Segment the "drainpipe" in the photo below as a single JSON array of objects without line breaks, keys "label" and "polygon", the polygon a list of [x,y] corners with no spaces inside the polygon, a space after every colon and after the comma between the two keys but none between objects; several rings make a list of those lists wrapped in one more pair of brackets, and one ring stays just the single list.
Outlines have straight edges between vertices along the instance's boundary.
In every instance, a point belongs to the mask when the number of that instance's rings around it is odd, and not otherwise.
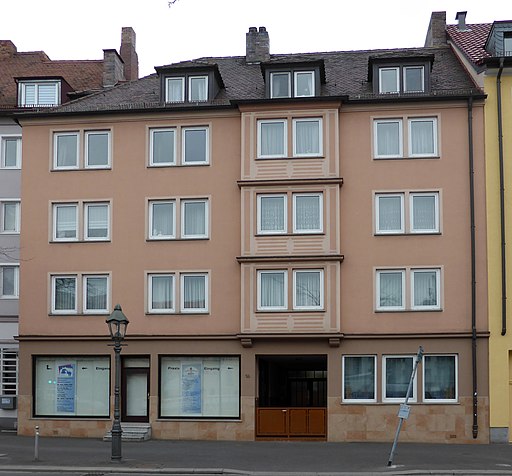
[{"label": "drainpipe", "polygon": [[504,60],[503,56],[500,60],[500,65],[496,80],[497,96],[498,141],[499,149],[499,163],[500,185],[500,216],[501,238],[501,266],[502,288],[502,328],[501,335],[504,336],[507,331],[507,315],[506,302],[507,298],[506,281],[506,236],[505,229],[504,180],[503,140],[502,112],[501,89],[501,77],[504,65]]},{"label": "drainpipe", "polygon": [[475,213],[474,168],[473,145],[473,97],[468,97],[468,135],[469,157],[469,174],[470,196],[470,228],[471,250],[471,307],[472,347],[472,359],[473,413],[473,423],[472,428],[473,438],[476,439],[478,435],[478,403],[477,380],[477,344],[476,321],[476,264],[475,241]]}]

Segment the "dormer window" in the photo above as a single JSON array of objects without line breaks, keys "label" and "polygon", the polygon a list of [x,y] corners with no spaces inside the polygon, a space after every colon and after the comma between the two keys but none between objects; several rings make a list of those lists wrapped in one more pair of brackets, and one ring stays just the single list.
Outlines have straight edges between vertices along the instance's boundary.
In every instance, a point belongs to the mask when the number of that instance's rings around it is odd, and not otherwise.
[{"label": "dormer window", "polygon": [[270,72],[270,98],[276,98],[303,97],[310,97],[315,96],[315,71],[282,71],[278,72]]},{"label": "dormer window", "polygon": [[189,76],[188,97],[189,102],[198,102],[207,100],[208,84],[208,76]]},{"label": "dormer window", "polygon": [[512,32],[507,32],[505,33],[504,34],[504,56],[512,56]]},{"label": "dormer window", "polygon": [[413,66],[404,66],[382,67],[379,68],[379,93],[384,94],[390,93],[411,92],[425,92],[424,69],[424,65],[415,65]]},{"label": "dormer window", "polygon": [[182,77],[176,78],[166,78],[166,102],[184,102],[184,93],[185,89],[184,84],[186,79]]},{"label": "dormer window", "polygon": [[208,101],[218,88],[215,83],[212,90],[210,83],[208,74],[198,74],[187,73],[177,76],[169,76],[165,77],[165,102],[170,103],[182,103],[186,101],[191,103],[204,102]]},{"label": "dormer window", "polygon": [[60,105],[61,87],[60,81],[54,80],[36,80],[34,81],[19,81],[18,98],[19,105],[23,107],[35,107],[39,106],[44,107]]}]

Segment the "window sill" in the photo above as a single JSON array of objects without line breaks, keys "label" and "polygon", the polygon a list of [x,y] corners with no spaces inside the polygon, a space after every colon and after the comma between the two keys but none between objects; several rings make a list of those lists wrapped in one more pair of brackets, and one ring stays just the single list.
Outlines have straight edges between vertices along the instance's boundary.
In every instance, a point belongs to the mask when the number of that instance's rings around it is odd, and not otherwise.
[{"label": "window sill", "polygon": [[[360,402],[352,401],[345,401],[341,400],[340,405],[366,405],[395,406],[399,403],[403,403],[404,402],[381,401],[375,401],[361,400]],[[429,402],[421,401],[413,401],[409,400],[407,403],[414,406],[419,405],[431,405],[429,404],[437,405],[441,404],[448,405],[461,405],[460,401],[443,401],[435,402],[427,401]]]},{"label": "window sill", "polygon": [[52,167],[51,172],[57,172],[88,171],[95,171],[112,170],[112,166],[107,166],[105,167],[80,167],[58,168],[53,168]]},{"label": "window sill", "polygon": [[439,231],[434,231],[436,232],[400,232],[384,233],[374,232],[374,236],[425,236],[425,235],[429,236],[433,235],[434,236],[438,236],[443,234]]},{"label": "window sill", "polygon": [[63,243],[66,244],[79,243],[83,244],[84,243],[111,243],[112,239],[94,240],[88,239],[90,240],[50,240],[49,243],[52,244],[59,244]]},{"label": "window sill", "polygon": [[98,311],[100,312],[90,313],[76,313],[71,312],[67,313],[58,313],[52,312],[54,313],[48,313],[49,318],[50,317],[100,317],[104,317],[109,315],[111,313],[108,311]]},{"label": "window sill", "polygon": [[191,237],[187,237],[185,238],[146,238],[146,242],[171,242],[192,241],[206,241],[210,239],[209,237],[199,237],[195,238]]},{"label": "window sill", "polygon": [[311,308],[313,309],[258,309],[254,312],[257,314],[264,314],[268,313],[277,314],[281,314],[285,313],[287,314],[291,313],[295,314],[314,313],[324,313],[327,311],[323,308],[321,309],[315,308]]},{"label": "window sill", "polygon": [[277,160],[303,160],[312,159],[316,160],[317,159],[325,159],[325,155],[311,155],[307,156],[282,156],[256,157],[257,162],[258,161]]},{"label": "window sill", "polygon": [[146,317],[147,316],[165,316],[169,317],[176,316],[206,316],[210,315],[210,311],[195,311],[193,312],[145,312]]},{"label": "window sill", "polygon": [[436,156],[412,156],[390,157],[373,157],[373,160],[378,161],[399,160],[411,160],[432,159],[436,160],[442,158],[438,155],[434,155]]},{"label": "window sill", "polygon": [[444,310],[441,308],[436,308],[432,309],[389,309],[391,310],[383,309],[375,309],[374,312],[377,313],[423,313],[428,312],[441,312]]},{"label": "window sill", "polygon": [[312,232],[295,232],[291,233],[285,232],[284,233],[280,232],[258,233],[254,236],[259,237],[270,237],[283,236],[287,237],[310,236],[325,236],[325,232],[323,231],[316,231]]}]

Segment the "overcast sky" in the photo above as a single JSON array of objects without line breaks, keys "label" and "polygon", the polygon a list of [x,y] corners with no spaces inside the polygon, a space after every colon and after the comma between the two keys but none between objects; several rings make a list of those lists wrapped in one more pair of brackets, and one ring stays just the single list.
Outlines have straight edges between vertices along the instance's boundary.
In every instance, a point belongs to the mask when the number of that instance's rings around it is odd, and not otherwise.
[{"label": "overcast sky", "polygon": [[140,76],[151,74],[156,66],[204,56],[220,56],[245,55],[245,34],[250,26],[265,26],[269,32],[271,53],[288,53],[410,47],[423,46],[426,33],[432,11],[447,11],[447,23],[455,23],[456,11],[467,11],[467,23],[485,23],[497,20],[512,20],[512,5],[509,0],[307,0],[177,0],[169,7],[169,0],[1,0],[0,39],[11,39],[20,51],[44,50],[51,59],[102,59],[104,49],[119,49],[122,26],[133,26],[137,36]]}]

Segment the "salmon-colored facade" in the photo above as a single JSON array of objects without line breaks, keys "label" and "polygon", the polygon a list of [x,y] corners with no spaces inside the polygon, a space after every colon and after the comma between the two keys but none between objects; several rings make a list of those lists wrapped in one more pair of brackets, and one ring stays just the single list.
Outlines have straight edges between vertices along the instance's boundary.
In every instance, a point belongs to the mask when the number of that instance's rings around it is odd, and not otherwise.
[{"label": "salmon-colored facade", "polygon": [[[488,404],[485,204],[483,150],[483,102],[464,95],[433,100],[417,97],[411,101],[359,101],[333,95],[331,99],[252,100],[223,107],[68,113],[20,118],[24,131],[24,149],[21,281],[25,293],[20,302],[20,365],[19,433],[29,435],[38,424],[43,435],[101,437],[109,430],[113,408],[113,363],[105,319],[118,301],[130,322],[123,351],[122,421],[149,425],[153,438],[208,439],[302,438],[335,441],[391,441],[394,435],[400,399],[420,345],[425,353],[413,386],[411,414],[402,431],[404,441],[459,442],[488,442]],[[86,167],[84,141],[92,130],[108,136],[110,161],[101,169]],[[399,131],[401,157],[384,158],[378,144],[379,127],[391,125]],[[411,152],[412,130],[419,121],[433,132],[434,151],[421,157]],[[77,169],[59,170],[59,137],[78,137]],[[185,151],[188,131],[201,131],[207,158],[191,166]],[[173,163],[156,166],[155,133],[173,139]],[[109,217],[103,239],[90,239],[90,215],[95,204]],[[156,234],[157,203],[172,212],[172,232]],[[193,227],[189,205],[199,205],[205,225],[190,236],[188,226]],[[384,225],[389,202],[400,217],[398,229]],[[471,206],[475,205],[474,279],[472,283]],[[316,132],[307,152],[297,136],[305,130]],[[420,203],[426,204],[428,229],[417,223]],[[90,294],[93,285],[103,287],[103,304]],[[264,130],[278,131],[270,145],[263,141]],[[159,292],[163,283],[169,286],[163,308]],[[67,206],[76,221],[59,218]],[[278,144],[284,147],[278,157],[267,152]],[[96,396],[84,395],[91,384],[97,387]],[[474,400],[475,372],[478,377],[478,399]]]}]

